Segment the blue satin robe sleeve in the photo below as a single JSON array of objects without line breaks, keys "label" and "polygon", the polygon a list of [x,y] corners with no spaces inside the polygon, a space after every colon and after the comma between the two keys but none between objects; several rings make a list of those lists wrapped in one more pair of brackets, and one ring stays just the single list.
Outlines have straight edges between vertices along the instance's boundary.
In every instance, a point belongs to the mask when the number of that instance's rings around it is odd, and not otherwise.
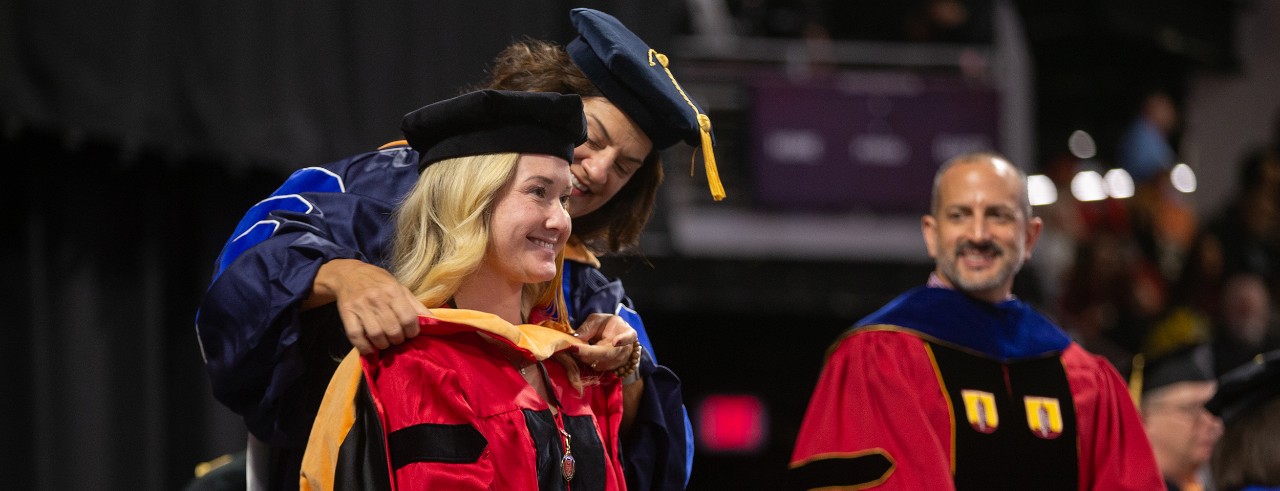
[{"label": "blue satin robe sleeve", "polygon": [[250,431],[261,440],[277,447],[300,447],[305,441],[319,395],[313,394],[332,373],[327,351],[343,353],[350,348],[333,308],[323,308],[303,314],[298,307],[310,294],[313,280],[322,263],[345,257],[381,265],[391,230],[391,209],[416,181],[417,153],[403,145],[349,157],[320,167],[308,167],[294,172],[274,193],[251,208],[240,221],[216,261],[213,280],[201,302],[196,320],[197,333],[216,399],[243,417]]},{"label": "blue satin robe sleeve", "polygon": [[[250,430],[260,439],[278,447],[305,444],[306,426],[292,420],[306,419],[307,403],[289,400],[309,378],[325,378],[329,373],[314,373],[304,358],[304,335],[334,337],[334,333],[304,333],[299,304],[310,295],[315,274],[323,263],[337,258],[353,258],[379,265],[384,254],[391,210],[385,203],[346,193],[304,193],[297,195],[311,206],[309,211],[276,210],[265,215],[273,230],[270,236],[239,252],[217,275],[202,300],[197,316],[197,331],[216,399],[243,417]],[[314,329],[341,330],[340,325],[314,326]]]}]

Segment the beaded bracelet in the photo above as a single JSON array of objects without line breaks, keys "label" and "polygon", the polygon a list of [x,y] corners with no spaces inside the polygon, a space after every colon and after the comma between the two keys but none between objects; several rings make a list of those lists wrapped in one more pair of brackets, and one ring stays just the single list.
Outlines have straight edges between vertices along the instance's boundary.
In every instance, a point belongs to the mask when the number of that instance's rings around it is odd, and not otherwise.
[{"label": "beaded bracelet", "polygon": [[614,370],[615,374],[620,378],[625,380],[634,373],[637,372],[639,367],[643,348],[637,340],[633,345],[629,361],[627,364]]}]

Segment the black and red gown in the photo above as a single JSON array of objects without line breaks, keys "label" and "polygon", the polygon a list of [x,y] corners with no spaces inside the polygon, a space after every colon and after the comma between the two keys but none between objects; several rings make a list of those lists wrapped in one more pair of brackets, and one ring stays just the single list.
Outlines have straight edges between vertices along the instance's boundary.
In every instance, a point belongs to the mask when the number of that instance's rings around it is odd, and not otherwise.
[{"label": "black and red gown", "polygon": [[[554,353],[575,350],[582,342],[565,332],[537,325],[512,325],[491,314],[469,310],[433,308],[434,318],[423,317],[420,335],[398,346],[362,357],[354,351],[343,361],[330,384],[314,424],[302,464],[301,489],[447,489],[626,490],[618,451],[622,400],[620,381],[613,373],[599,374],[579,364],[582,392],[571,384],[565,367],[550,358]],[[525,380],[507,355],[513,353],[533,364],[526,370],[538,370],[545,379],[552,401],[544,400]],[[503,346],[482,338],[484,332]]]},{"label": "black and red gown", "polygon": [[982,489],[1151,490],[1164,489],[1152,452],[1130,394],[1115,369],[1104,359],[1087,352],[1040,314],[1016,299],[990,305],[949,289],[924,287],[911,290],[857,324],[835,343],[821,374],[798,435],[790,465],[790,482],[795,489]]}]

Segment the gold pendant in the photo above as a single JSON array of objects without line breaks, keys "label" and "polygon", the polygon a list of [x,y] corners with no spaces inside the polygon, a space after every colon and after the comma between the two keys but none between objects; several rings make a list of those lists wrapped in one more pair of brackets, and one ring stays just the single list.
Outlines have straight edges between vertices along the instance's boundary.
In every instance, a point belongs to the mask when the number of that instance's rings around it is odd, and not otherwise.
[{"label": "gold pendant", "polygon": [[569,453],[565,453],[562,459],[562,475],[566,481],[571,481],[576,473],[576,462],[573,456]]},{"label": "gold pendant", "polygon": [[571,435],[565,430],[561,428],[559,430],[564,438],[565,450],[562,460],[561,465],[562,474],[566,482],[571,481],[576,473],[576,461],[571,452]]}]

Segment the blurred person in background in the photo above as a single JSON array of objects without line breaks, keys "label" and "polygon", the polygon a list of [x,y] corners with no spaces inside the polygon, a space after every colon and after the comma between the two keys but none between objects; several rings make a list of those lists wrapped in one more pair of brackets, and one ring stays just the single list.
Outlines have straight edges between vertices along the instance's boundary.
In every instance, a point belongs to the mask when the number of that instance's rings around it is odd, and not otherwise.
[{"label": "blurred person in background", "polygon": [[1273,299],[1262,276],[1256,273],[1240,272],[1229,276],[1222,285],[1221,307],[1214,324],[1212,342],[1213,364],[1215,373],[1220,376],[1233,369],[1245,364],[1263,352],[1280,349],[1280,333],[1277,329]]},{"label": "blurred person in background", "polygon": [[1157,464],[1169,490],[1176,491],[1199,491],[1205,489],[1207,466],[1215,444],[1222,433],[1222,421],[1205,409],[1205,404],[1214,394],[1216,387],[1209,351],[1191,346],[1145,363],[1141,377],[1141,394],[1140,411],[1144,428],[1151,443]]},{"label": "blurred person in background", "polygon": [[1185,255],[1197,236],[1200,221],[1185,195],[1175,188],[1170,178],[1170,171],[1178,159],[1170,143],[1179,121],[1176,105],[1171,97],[1163,91],[1154,91],[1145,96],[1139,116],[1133,121],[1119,143],[1118,165],[1130,174],[1134,183],[1134,196],[1127,201],[1135,240],[1143,255],[1142,259],[1154,267],[1163,288],[1177,279]]},{"label": "blurred person in background", "polygon": [[1223,419],[1225,431],[1214,451],[1211,461],[1211,475],[1217,491],[1253,491],[1280,490],[1280,424],[1280,352],[1274,351],[1260,356],[1222,376],[1218,382],[1218,389],[1207,405],[1208,409]]},{"label": "blurred person in background", "polygon": [[1176,106],[1172,98],[1165,91],[1155,90],[1147,93],[1142,99],[1137,114],[1121,136],[1118,145],[1117,161],[1123,169],[1129,173],[1135,183],[1147,182],[1157,177],[1160,172],[1170,169],[1176,161],[1176,154],[1170,143],[1170,138],[1177,128],[1179,120]]},{"label": "blurred person in background", "polygon": [[1142,353],[1154,358],[1172,352],[1183,346],[1209,342],[1212,336],[1214,320],[1220,315],[1221,291],[1225,276],[1225,259],[1220,244],[1214,237],[1202,232],[1196,239],[1186,255],[1178,277],[1170,287],[1168,307],[1162,317],[1154,323],[1143,341]]},{"label": "blurred person in background", "polygon": [[1128,373],[1131,357],[1139,352],[1149,324],[1161,311],[1164,305],[1164,291],[1158,273],[1144,261],[1128,233],[1111,228],[1104,228],[1096,231],[1085,240],[1078,243],[1074,263],[1063,280],[1066,286],[1061,301],[1061,314],[1065,328],[1086,350],[1103,356],[1122,373]]},{"label": "blurred person in background", "polygon": [[1043,173],[1054,184],[1057,197],[1055,201],[1037,207],[1037,215],[1041,217],[1044,227],[1037,245],[1037,252],[1030,261],[1030,265],[1038,272],[1037,276],[1044,299],[1046,314],[1052,318],[1063,319],[1062,299],[1066,285],[1065,279],[1074,265],[1078,246],[1088,239],[1091,229],[1084,206],[1089,203],[1079,201],[1071,192],[1070,183],[1073,177],[1082,167],[1080,159],[1068,153],[1064,153],[1043,165]]},{"label": "blurred person in background", "polygon": [[1199,232],[1184,256],[1183,264],[1171,286],[1169,308],[1146,336],[1143,351],[1150,355],[1158,354],[1169,347],[1195,342],[1211,341],[1215,362],[1215,373],[1220,375],[1264,351],[1277,348],[1273,305],[1280,301],[1276,294],[1280,284],[1280,111],[1275,122],[1273,140],[1248,153],[1239,168],[1235,193],[1220,212]]},{"label": "blurred person in background", "polygon": [[[1222,250],[1226,269],[1232,271],[1253,271],[1262,275],[1273,289],[1280,287],[1280,143],[1273,143],[1249,154],[1242,163],[1237,178],[1236,191],[1225,207],[1207,226],[1207,234],[1219,243]],[[1275,125],[1280,129],[1280,115]]]}]

